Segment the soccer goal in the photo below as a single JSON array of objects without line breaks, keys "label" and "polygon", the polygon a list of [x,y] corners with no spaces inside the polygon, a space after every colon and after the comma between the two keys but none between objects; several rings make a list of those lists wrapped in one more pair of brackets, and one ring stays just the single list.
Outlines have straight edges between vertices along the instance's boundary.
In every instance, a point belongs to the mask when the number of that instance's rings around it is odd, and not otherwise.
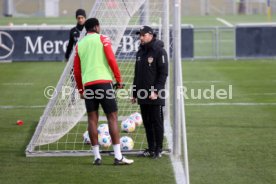
[{"label": "soccer goal", "polygon": [[[138,37],[136,33],[142,25],[149,25],[154,28],[160,39],[162,39],[162,34],[163,30],[162,19],[164,16],[162,1],[149,1],[143,0],[139,1],[131,0],[97,0],[94,5],[90,13],[89,17],[97,17],[101,25],[101,33],[110,37],[112,43],[112,47],[115,53],[125,86],[125,90],[117,90],[117,96],[119,119],[119,125],[130,115],[139,111],[138,105],[132,105],[130,102],[130,91],[134,73],[135,56],[138,49],[139,43]],[[84,100],[80,99],[76,87],[72,70],[74,57],[73,51],[66,66],[54,91],[52,97],[49,101],[40,120],[35,132],[26,150],[26,156],[69,156],[92,155],[91,147],[83,141],[83,134],[87,128],[87,119]],[[142,150],[147,147],[144,129],[140,126],[136,126],[134,133],[127,133],[121,132],[121,136],[127,135],[133,139],[134,143],[134,150],[125,152],[127,155]],[[106,119],[104,114],[101,110],[100,115],[100,123],[106,123]],[[102,148],[102,153],[110,153],[109,148]],[[165,146],[166,150],[170,150],[166,141]],[[83,32],[80,39],[83,37],[85,32]]]},{"label": "soccer goal", "polygon": [[[133,81],[135,57],[139,44],[139,39],[136,33],[142,25],[148,25],[154,28],[158,38],[164,41],[165,47],[169,56],[174,55],[169,53],[175,49],[181,50],[178,44],[176,48],[171,46],[172,40],[180,40],[180,23],[177,31],[170,31],[169,20],[169,0],[96,0],[88,17],[95,17],[99,19],[101,26],[101,33],[110,37],[113,49],[115,53],[125,86],[125,90],[117,90],[118,114],[119,125],[129,116],[134,113],[139,111],[139,106],[130,104],[131,85]],[[91,146],[84,141],[83,135],[87,128],[87,119],[84,100],[80,99],[76,87],[72,71],[75,52],[73,52],[61,76],[52,96],[47,105],[40,119],[33,136],[26,149],[26,157],[55,156],[81,156],[92,155]],[[176,111],[183,111],[183,113],[174,114],[170,115],[170,108],[176,102],[168,98],[166,102],[166,106],[164,110],[165,128],[165,135],[164,148],[165,152],[169,154],[173,164],[175,172],[181,177],[187,178],[188,168],[184,174],[184,161],[187,161],[187,157],[182,158],[181,155],[185,155],[186,147],[181,148],[181,144],[186,144],[186,139],[180,140],[181,137],[186,138],[185,125],[181,126],[181,122],[185,122],[184,111],[184,98],[177,101]],[[134,148],[130,151],[123,151],[123,154],[136,154],[143,151],[147,146],[146,138],[143,126],[136,126],[135,131],[131,133],[120,132],[120,136],[127,136],[132,138],[134,142]],[[179,82],[171,85],[168,78],[166,87],[168,91],[175,92],[171,86],[177,85],[181,85],[182,81],[181,64],[181,56],[178,56],[178,61],[177,80]],[[112,149],[101,147],[101,154],[112,154]],[[100,124],[106,123],[106,119],[102,110],[100,113]],[[178,183],[189,183],[183,179],[177,179]],[[85,34],[84,30],[81,35],[80,40]],[[175,6],[180,8],[180,5],[175,2]],[[181,52],[174,52],[175,56]],[[177,37],[169,35],[174,33]],[[173,118],[176,114],[179,118]],[[181,128],[185,131],[180,132]],[[172,153],[169,152],[173,149]]]}]

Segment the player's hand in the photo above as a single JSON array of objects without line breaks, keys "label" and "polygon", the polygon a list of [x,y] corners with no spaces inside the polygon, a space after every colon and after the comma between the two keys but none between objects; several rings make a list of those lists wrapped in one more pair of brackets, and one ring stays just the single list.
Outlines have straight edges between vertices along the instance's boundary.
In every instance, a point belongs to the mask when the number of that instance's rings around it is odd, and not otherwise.
[{"label": "player's hand", "polygon": [[137,102],[137,99],[134,97],[131,98],[131,103],[134,104]]},{"label": "player's hand", "polygon": [[114,89],[123,89],[125,85],[123,83],[119,82],[117,82],[117,83],[113,85]]},{"label": "player's hand", "polygon": [[152,91],[149,97],[149,99],[154,100],[156,100],[158,96],[157,93],[156,93]]},{"label": "player's hand", "polygon": [[86,99],[85,98],[84,94],[80,94],[80,98],[82,99]]}]

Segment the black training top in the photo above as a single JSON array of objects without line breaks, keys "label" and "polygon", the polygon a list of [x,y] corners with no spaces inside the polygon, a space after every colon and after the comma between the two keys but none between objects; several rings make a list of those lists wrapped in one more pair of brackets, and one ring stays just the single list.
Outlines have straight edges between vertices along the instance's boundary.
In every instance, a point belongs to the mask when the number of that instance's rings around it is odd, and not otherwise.
[{"label": "black training top", "polygon": [[[133,86],[133,97],[138,98],[138,104],[165,105],[165,99],[166,95],[164,90],[166,81],[168,74],[168,57],[166,52],[164,48],[164,43],[160,40],[154,38],[151,42],[144,45],[140,45],[139,49],[136,56],[135,71]],[[149,99],[150,91],[151,87],[155,89],[159,96],[156,100]],[[147,91],[147,95],[145,91]]]},{"label": "black training top", "polygon": [[68,60],[70,56],[70,55],[72,52],[73,47],[75,46],[80,36],[82,30],[84,26],[82,25],[77,24],[77,25],[70,30],[70,36],[68,45],[66,51],[65,55],[65,59]]}]

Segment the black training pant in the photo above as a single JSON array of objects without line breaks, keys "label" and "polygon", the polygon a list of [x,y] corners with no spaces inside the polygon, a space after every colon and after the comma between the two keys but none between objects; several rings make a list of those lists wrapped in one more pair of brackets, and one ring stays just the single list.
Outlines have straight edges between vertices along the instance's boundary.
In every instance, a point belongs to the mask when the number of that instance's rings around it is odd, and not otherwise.
[{"label": "black training pant", "polygon": [[152,151],[161,151],[163,146],[164,129],[163,110],[162,106],[158,105],[150,105],[146,104],[144,105],[140,105],[141,113],[143,121],[144,126],[145,128],[148,145],[148,148]]}]

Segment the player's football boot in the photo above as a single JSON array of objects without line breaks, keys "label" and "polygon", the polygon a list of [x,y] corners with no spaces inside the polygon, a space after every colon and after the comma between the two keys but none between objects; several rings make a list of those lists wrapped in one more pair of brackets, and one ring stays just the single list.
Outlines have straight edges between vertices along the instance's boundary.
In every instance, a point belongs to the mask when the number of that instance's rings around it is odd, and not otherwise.
[{"label": "player's football boot", "polygon": [[101,165],[101,159],[100,158],[96,158],[98,159],[94,160],[93,165]]},{"label": "player's football boot", "polygon": [[123,156],[121,160],[120,160],[116,158],[114,160],[114,165],[129,165],[133,163],[134,161],[135,160],[128,159]]}]

